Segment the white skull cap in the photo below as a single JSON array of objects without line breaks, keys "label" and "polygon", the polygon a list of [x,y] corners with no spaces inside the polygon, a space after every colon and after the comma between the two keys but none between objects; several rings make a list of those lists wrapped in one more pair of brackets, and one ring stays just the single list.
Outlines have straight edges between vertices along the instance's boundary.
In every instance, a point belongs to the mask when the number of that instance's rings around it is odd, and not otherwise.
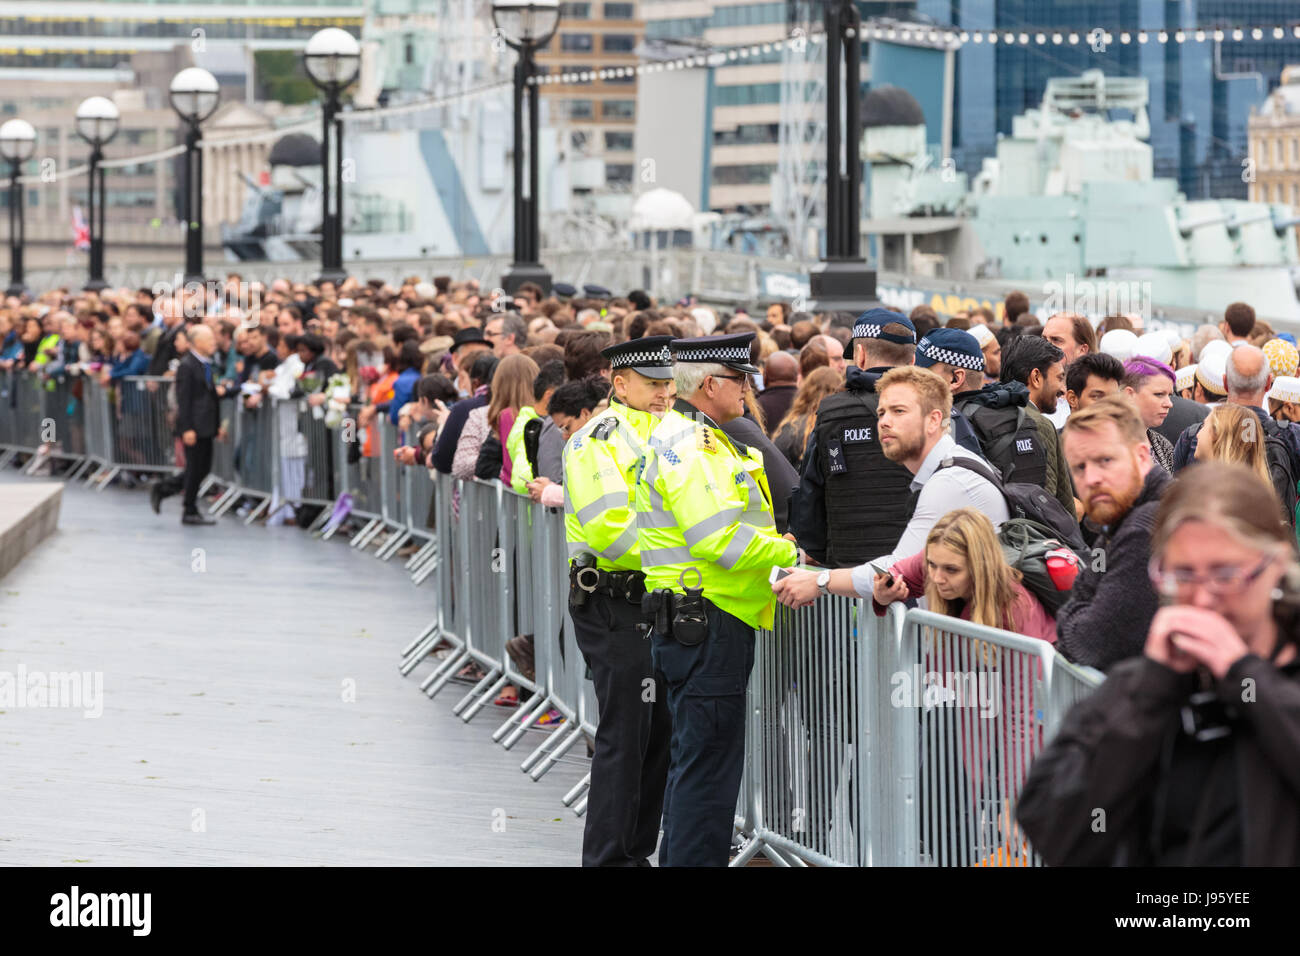
[{"label": "white skull cap", "polygon": [[1138,337],[1131,331],[1124,329],[1115,329],[1104,334],[1098,346],[1102,352],[1113,356],[1122,362],[1126,362],[1137,353]]},{"label": "white skull cap", "polygon": [[1172,349],[1165,335],[1160,332],[1148,332],[1137,338],[1133,354],[1153,358],[1167,365],[1171,363],[1172,357]]}]

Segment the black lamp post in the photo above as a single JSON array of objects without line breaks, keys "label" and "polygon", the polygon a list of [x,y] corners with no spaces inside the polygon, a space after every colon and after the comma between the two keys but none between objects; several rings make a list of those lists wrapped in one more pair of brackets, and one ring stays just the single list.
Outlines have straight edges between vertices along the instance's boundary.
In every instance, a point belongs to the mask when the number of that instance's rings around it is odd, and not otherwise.
[{"label": "black lamp post", "polygon": [[85,289],[95,291],[102,290],[109,284],[103,279],[104,263],[104,220],[106,203],[102,149],[117,134],[120,116],[117,106],[110,100],[101,96],[93,96],[83,101],[76,111],[75,126],[77,134],[92,147],[89,166],[89,185],[88,189],[90,252],[89,276]]},{"label": "black lamp post", "polygon": [[186,142],[183,213],[186,224],[186,253],[185,282],[204,283],[203,266],[203,168],[202,151],[199,146],[201,122],[211,116],[219,103],[219,87],[216,79],[210,72],[198,67],[190,67],[179,72],[172,80],[169,92],[171,105],[186,125]]},{"label": "black lamp post", "polygon": [[[559,0],[494,0],[492,11],[494,24],[504,40],[519,53],[514,72],[514,248],[512,265],[502,279],[503,291],[511,295],[525,282],[533,282],[542,288],[544,296],[550,293],[552,276],[539,262],[539,160],[537,147],[539,126],[535,55],[553,36],[560,20]],[[528,128],[525,142],[524,118],[525,98],[527,98]],[[527,153],[527,187],[525,191],[524,160]]]},{"label": "black lamp post", "polygon": [[338,118],[341,92],[356,79],[360,66],[360,46],[356,38],[343,29],[331,27],[319,31],[310,38],[304,52],[305,68],[312,81],[323,93],[322,183],[321,280],[334,282],[336,286],[346,278],[342,263],[342,123]]},{"label": "black lamp post", "polygon": [[21,296],[26,290],[23,271],[24,191],[20,179],[22,164],[32,156],[35,146],[35,131],[31,124],[21,119],[11,119],[0,126],[0,155],[11,164],[11,177],[9,195],[9,226],[11,261],[11,279],[6,295]]},{"label": "black lamp post", "polygon": [[810,312],[861,311],[879,304],[876,300],[876,273],[867,267],[861,252],[860,221],[861,170],[860,15],[853,0],[825,0],[826,76],[827,141],[826,180],[826,249],[824,259],[810,271]]}]

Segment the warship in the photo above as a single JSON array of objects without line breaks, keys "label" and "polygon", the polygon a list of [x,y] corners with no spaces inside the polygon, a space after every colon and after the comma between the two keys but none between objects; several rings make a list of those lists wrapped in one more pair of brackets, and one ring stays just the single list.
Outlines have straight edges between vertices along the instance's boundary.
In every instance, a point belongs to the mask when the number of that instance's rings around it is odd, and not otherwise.
[{"label": "warship", "polygon": [[1150,315],[1153,304],[1218,314],[1230,302],[1247,297],[1262,318],[1300,322],[1296,228],[1300,221],[1285,205],[1229,199],[1187,200],[1173,179],[1154,177],[1146,78],[1114,77],[1093,69],[1075,77],[1049,79],[1041,105],[1017,117],[972,182],[936,157],[926,142],[925,122],[913,97],[898,88],[873,89],[865,101],[862,158],[868,165],[869,214],[862,231],[876,239],[879,267],[923,281],[926,276],[983,285],[988,279],[1020,283],[1044,312],[1073,311],[1094,316],[1133,312]]}]

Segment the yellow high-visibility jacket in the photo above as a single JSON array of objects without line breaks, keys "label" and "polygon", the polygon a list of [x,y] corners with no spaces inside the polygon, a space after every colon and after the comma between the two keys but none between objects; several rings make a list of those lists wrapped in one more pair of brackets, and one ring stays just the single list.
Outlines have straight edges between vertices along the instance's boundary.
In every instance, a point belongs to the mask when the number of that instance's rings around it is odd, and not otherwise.
[{"label": "yellow high-visibility jacket", "polygon": [[566,442],[563,453],[566,537],[570,559],[583,552],[594,554],[598,568],[605,570],[641,570],[632,498],[638,470],[641,466],[650,434],[659,421],[653,414],[634,409],[614,400],[607,410],[594,417]]},{"label": "yellow high-visibility jacket", "polygon": [[733,441],[703,414],[678,401],[691,415],[675,410],[668,412],[652,434],[648,453],[636,489],[637,533],[647,590],[665,587],[684,594],[684,586],[702,587],[705,598],[756,629],[772,627],[775,603],[769,580],[771,568],[795,565],[798,551],[793,543],[777,535],[761,453]]},{"label": "yellow high-visibility jacket", "polygon": [[518,413],[507,436],[506,450],[511,459],[511,486],[515,492],[526,495],[528,493],[526,485],[536,477],[527,458],[524,442],[524,428],[527,423],[540,417],[537,411],[531,406],[525,406],[520,408]]}]

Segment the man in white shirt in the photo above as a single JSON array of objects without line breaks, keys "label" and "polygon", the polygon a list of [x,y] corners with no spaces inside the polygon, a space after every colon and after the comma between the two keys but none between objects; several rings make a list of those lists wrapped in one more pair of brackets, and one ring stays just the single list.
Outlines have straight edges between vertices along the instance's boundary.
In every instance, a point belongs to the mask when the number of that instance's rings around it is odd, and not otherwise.
[{"label": "man in white shirt", "polygon": [[896,561],[920,552],[931,529],[940,518],[959,507],[974,507],[990,518],[996,530],[1010,517],[1005,498],[997,487],[968,467],[940,467],[946,460],[968,458],[987,466],[983,459],[960,447],[949,433],[951,394],[948,383],[932,372],[912,365],[889,370],[878,382],[879,404],[878,432],[885,456],[904,465],[915,476],[911,488],[917,496],[910,520],[893,552],[859,567],[818,571],[793,571],[772,586],[780,602],[795,608],[811,604],[822,594],[833,593],[849,597],[871,597],[874,580],[873,563],[886,570]]}]

